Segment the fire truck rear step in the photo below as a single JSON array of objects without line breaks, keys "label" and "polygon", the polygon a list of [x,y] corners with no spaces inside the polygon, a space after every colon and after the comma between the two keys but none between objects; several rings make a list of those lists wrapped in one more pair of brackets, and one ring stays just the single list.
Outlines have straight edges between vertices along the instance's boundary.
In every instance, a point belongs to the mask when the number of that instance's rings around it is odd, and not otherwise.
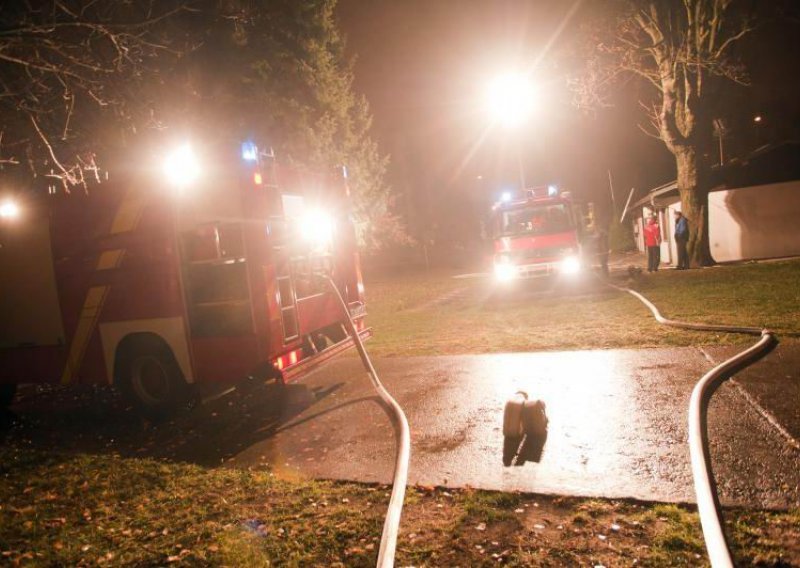
[{"label": "fire truck rear step", "polygon": [[[338,355],[347,350],[354,347],[354,341],[349,337],[319,352],[316,356],[302,360],[298,363],[283,372],[284,382],[290,382],[296,378],[298,374],[309,373],[312,369],[316,370],[326,365],[334,358]],[[359,332],[359,336],[363,341],[372,337],[373,333],[372,328],[367,328]]]}]

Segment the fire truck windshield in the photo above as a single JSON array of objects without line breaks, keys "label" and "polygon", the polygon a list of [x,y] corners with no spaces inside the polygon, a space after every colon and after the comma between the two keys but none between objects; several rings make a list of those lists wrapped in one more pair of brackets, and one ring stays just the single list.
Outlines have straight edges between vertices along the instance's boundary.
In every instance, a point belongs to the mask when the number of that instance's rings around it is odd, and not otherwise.
[{"label": "fire truck windshield", "polygon": [[495,236],[540,235],[559,233],[571,230],[573,226],[569,209],[564,203],[535,205],[522,208],[500,211],[495,221]]}]

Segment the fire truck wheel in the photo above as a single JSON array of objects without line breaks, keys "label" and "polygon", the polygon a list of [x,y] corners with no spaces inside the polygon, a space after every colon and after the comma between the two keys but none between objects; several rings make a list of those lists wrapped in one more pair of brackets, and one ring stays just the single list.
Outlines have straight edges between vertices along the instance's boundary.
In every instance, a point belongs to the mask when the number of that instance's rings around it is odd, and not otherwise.
[{"label": "fire truck wheel", "polygon": [[170,349],[159,340],[134,341],[120,361],[120,372],[118,376],[118,385],[124,397],[141,413],[152,418],[160,418],[169,415],[181,404],[189,400],[189,388]]},{"label": "fire truck wheel", "polygon": [[17,384],[0,384],[0,409],[8,408],[12,402],[15,396],[17,388]]}]

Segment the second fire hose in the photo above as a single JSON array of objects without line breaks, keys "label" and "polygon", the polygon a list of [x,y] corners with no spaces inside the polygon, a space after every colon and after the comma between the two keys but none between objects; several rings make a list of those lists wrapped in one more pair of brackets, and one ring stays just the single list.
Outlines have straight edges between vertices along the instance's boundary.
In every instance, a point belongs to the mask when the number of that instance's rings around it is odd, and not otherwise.
[{"label": "second fire hose", "polygon": [[733,568],[733,562],[723,528],[721,509],[712,472],[707,429],[707,411],[710,399],[719,386],[739,371],[761,359],[777,344],[777,339],[771,331],[759,328],[687,322],[665,318],[654,304],[640,293],[628,288],[610,285],[618,290],[629,293],[645,304],[659,323],[676,328],[699,331],[713,331],[761,336],[754,345],[721,363],[704,375],[693,388],[689,406],[688,429],[691,464],[701,525],[711,565],[715,568]]}]

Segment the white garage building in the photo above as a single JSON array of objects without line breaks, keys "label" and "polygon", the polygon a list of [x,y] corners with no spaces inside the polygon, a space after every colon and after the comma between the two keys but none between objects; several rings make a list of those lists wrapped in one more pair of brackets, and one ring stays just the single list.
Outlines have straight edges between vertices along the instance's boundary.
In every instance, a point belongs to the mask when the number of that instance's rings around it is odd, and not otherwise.
[{"label": "white garage building", "polygon": [[[709,226],[711,254],[719,262],[800,256],[800,143],[785,143],[780,145],[761,148],[743,161],[735,160],[713,171],[713,188],[709,196]],[[635,239],[639,250],[645,251],[642,228],[645,219],[652,214],[657,215],[662,232],[661,263],[674,265],[678,260],[674,240],[674,224],[673,211],[681,208],[676,181],[650,190],[647,196],[635,203],[631,208]]]}]

